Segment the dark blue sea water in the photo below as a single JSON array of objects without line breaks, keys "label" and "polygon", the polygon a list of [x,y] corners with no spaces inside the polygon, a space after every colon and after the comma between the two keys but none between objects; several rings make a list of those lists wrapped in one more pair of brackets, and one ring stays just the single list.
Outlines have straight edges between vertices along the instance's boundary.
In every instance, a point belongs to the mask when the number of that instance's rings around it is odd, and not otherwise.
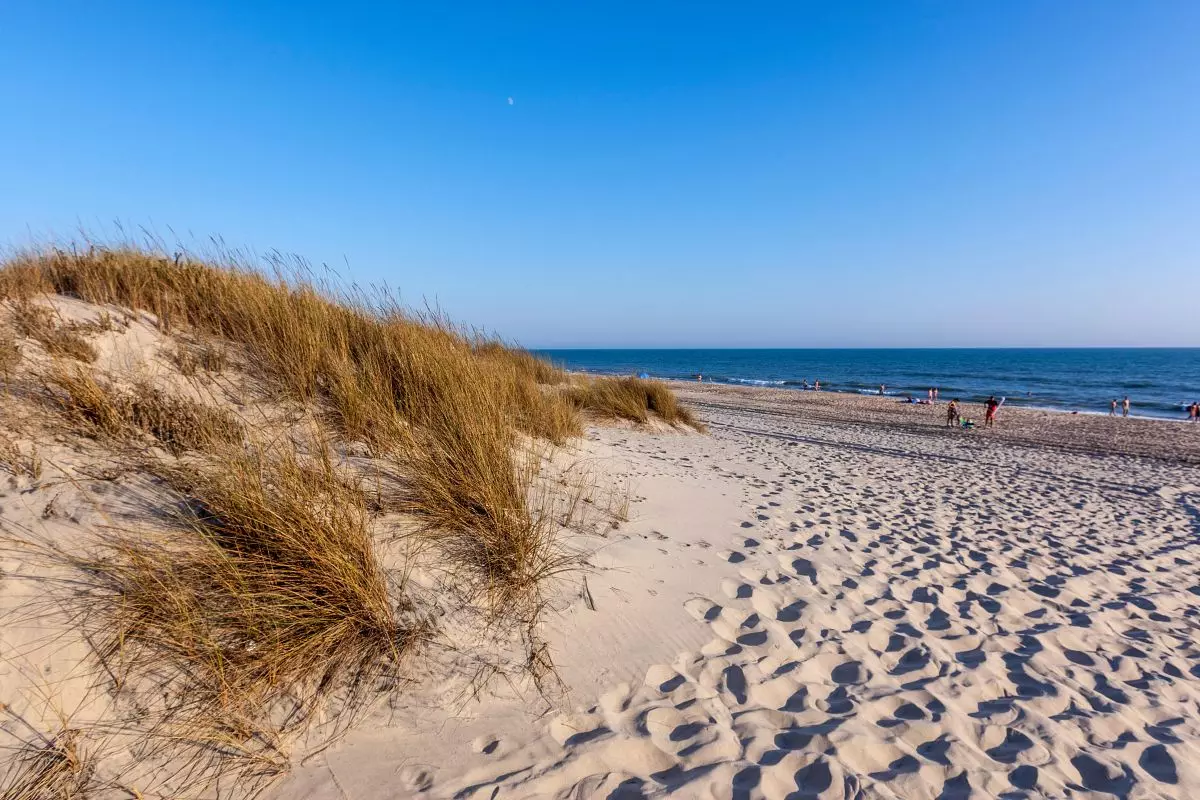
[{"label": "dark blue sea water", "polygon": [[941,399],[979,400],[993,394],[1014,405],[1107,413],[1111,399],[1129,395],[1134,415],[1185,418],[1187,405],[1200,399],[1200,348],[1086,349],[854,349],[548,350],[540,352],[568,369],[607,374],[647,373],[652,377],[694,380],[701,373],[706,382],[770,386],[803,390],[803,383],[819,379],[823,390],[877,394],[881,383],[888,394],[900,397],[911,394],[923,397],[931,386],[939,387]]}]

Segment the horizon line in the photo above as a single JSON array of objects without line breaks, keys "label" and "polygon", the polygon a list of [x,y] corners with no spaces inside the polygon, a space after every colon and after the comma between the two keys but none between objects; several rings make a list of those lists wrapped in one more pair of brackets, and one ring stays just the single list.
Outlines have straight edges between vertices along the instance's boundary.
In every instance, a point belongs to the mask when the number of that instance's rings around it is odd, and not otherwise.
[{"label": "horizon line", "polygon": [[1200,350],[1200,345],[992,345],[970,346],[844,346],[535,346],[524,348],[533,351],[552,351],[656,350],[663,351],[718,350],[734,351],[763,350],[955,350]]}]

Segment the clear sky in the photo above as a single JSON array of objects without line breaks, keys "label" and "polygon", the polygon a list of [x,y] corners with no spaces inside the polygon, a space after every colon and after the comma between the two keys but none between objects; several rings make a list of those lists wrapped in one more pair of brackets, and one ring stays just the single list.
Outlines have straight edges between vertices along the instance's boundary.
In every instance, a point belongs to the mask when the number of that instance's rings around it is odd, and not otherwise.
[{"label": "clear sky", "polygon": [[261,249],[277,248],[331,264],[362,283],[387,282],[412,303],[435,302],[459,320],[483,326],[532,346],[807,346],[1200,345],[1200,4],[1194,0],[991,2],[623,2],[465,3],[161,2],[7,0],[0,4],[0,239],[12,245],[74,230],[111,231],[113,221]]}]

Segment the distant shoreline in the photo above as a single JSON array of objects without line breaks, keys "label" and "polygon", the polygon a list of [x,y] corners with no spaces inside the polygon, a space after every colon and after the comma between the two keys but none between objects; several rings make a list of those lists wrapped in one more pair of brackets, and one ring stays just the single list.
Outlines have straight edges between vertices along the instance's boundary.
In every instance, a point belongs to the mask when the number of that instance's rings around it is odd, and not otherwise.
[{"label": "distant shoreline", "polygon": [[[805,394],[830,394],[890,400],[906,406],[903,400],[910,397],[921,399],[919,390],[887,390],[883,396],[869,390],[828,387],[823,384],[820,390],[775,381],[727,380],[715,380],[705,379],[702,385],[756,390],[784,391]],[[1108,412],[1082,407],[1041,405],[1018,396],[1004,396],[1004,410],[1022,409],[1068,415],[1109,416]],[[1168,422],[1189,422],[1185,408],[1181,409],[1176,416],[1160,413],[1146,413],[1137,408],[1135,403],[1128,418],[1132,418]],[[626,376],[631,373],[624,372],[576,369],[566,369],[568,373],[589,376]],[[648,374],[650,378],[681,386],[699,386],[699,381]],[[984,395],[960,395],[957,399],[966,404],[978,404],[984,399]],[[936,404],[943,407],[951,398],[948,394],[938,396]]]},{"label": "distant shoreline", "polygon": [[822,391],[877,396],[880,385],[886,386],[886,396],[925,399],[930,388],[938,388],[942,400],[981,401],[990,396],[1007,397],[1006,406],[1107,414],[1110,400],[1129,397],[1135,415],[1163,419],[1186,419],[1186,407],[1200,399],[1200,348],[1164,349],[1006,349],[984,350],[947,349],[833,350],[648,350],[536,351],[567,369],[607,375],[647,374],[656,379],[690,381],[702,374],[706,381],[722,385],[753,386],[803,391],[819,379]]},{"label": "distant shoreline", "polygon": [[962,417],[974,419],[978,427],[968,430],[945,426],[945,401],[934,406],[903,403],[894,398],[840,392],[799,392],[780,388],[748,387],[674,380],[668,382],[684,401],[693,405],[703,416],[706,410],[754,415],[768,414],[830,424],[892,428],[915,434],[956,437],[965,444],[1010,443],[1040,448],[1047,447],[1094,454],[1147,457],[1191,464],[1200,463],[1200,423],[1170,424],[1173,420],[1148,416],[1113,417],[1103,414],[1006,406],[1000,410],[995,428],[983,428],[984,413],[981,403],[962,402]]}]

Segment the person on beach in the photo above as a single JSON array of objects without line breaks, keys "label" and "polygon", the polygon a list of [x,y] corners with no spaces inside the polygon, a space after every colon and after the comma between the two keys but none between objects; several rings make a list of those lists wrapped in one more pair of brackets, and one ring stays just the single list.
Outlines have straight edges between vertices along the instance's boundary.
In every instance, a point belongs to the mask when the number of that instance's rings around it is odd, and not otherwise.
[{"label": "person on beach", "polygon": [[1125,396],[1123,400],[1122,406],[1123,410],[1122,417],[1129,417],[1130,407],[1130,400],[1128,396]]},{"label": "person on beach", "polygon": [[936,402],[938,399],[939,394],[939,390],[938,387],[934,387],[933,390],[933,400]]},{"label": "person on beach", "polygon": [[814,383],[814,391],[818,391],[819,392],[821,387],[819,379],[816,379]]},{"label": "person on beach", "polygon": [[935,393],[933,388],[929,388],[928,393],[928,398],[931,405],[934,401]]},{"label": "person on beach", "polygon": [[1190,421],[1195,422],[1200,421],[1200,402],[1194,402],[1189,408],[1189,417]]},{"label": "person on beach", "polygon": [[1110,403],[1110,416],[1117,416],[1117,401],[1114,397]]},{"label": "person on beach", "polygon": [[886,388],[884,384],[881,384],[879,388],[879,393],[882,397],[885,393],[885,388]]},{"label": "person on beach", "polygon": [[994,395],[989,397],[985,404],[985,427],[992,427],[994,424],[996,411],[1000,405]]},{"label": "person on beach", "polygon": [[961,417],[959,413],[958,399],[956,398],[951,400],[947,408],[946,417],[946,423],[947,427],[958,427],[961,422]]}]

